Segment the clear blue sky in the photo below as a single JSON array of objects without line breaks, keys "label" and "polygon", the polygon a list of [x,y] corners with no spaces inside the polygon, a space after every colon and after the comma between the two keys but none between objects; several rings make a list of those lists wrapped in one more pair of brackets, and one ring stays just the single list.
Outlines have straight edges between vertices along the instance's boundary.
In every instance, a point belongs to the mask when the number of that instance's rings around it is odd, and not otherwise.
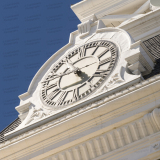
[{"label": "clear blue sky", "polygon": [[18,96],[26,92],[31,81],[33,77],[46,60],[69,41],[69,36],[70,32],[77,30],[77,26],[80,22],[74,13],[70,8],[70,5],[78,2],[81,0],[15,0],[1,0],[0,3],[1,12],[0,15],[0,33],[1,37],[0,46],[1,50],[0,55],[0,85],[1,83],[0,98],[1,105],[0,108],[0,131],[2,130],[18,117],[18,113],[14,108],[19,105],[19,100]]}]

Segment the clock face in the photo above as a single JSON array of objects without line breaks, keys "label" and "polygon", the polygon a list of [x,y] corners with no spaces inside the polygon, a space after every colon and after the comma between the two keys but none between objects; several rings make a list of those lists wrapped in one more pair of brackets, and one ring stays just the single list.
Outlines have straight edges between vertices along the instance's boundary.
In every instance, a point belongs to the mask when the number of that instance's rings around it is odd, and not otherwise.
[{"label": "clock face", "polygon": [[45,79],[42,83],[42,87],[40,92],[40,96],[42,101],[46,106],[55,107],[67,105],[71,104],[86,97],[95,91],[103,84],[108,77],[110,73],[113,69],[117,59],[118,55],[117,47],[114,43],[107,41],[102,40],[100,41],[96,41],[85,44],[68,53],[65,57],[57,62],[51,69],[49,73],[45,78]]}]

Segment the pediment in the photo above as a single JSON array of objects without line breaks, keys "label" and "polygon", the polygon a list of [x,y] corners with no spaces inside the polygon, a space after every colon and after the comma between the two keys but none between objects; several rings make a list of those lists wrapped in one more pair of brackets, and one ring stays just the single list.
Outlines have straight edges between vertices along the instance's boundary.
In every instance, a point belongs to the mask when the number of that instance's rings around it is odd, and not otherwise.
[{"label": "pediment", "polygon": [[[145,51],[141,46],[141,42],[135,42],[129,34],[125,31],[121,29],[117,28],[106,28],[102,21],[92,23],[91,22],[82,24],[79,27],[80,29],[70,34],[69,43],[63,47],[50,57],[35,75],[29,87],[27,92],[19,96],[20,100],[20,105],[15,108],[19,112],[19,116],[23,122],[16,130],[15,132],[19,131],[27,127],[28,129],[32,126],[36,127],[35,125],[42,121],[45,123],[46,120],[56,118],[65,114],[73,111],[81,107],[88,105],[93,101],[101,99],[101,98],[117,92],[134,84],[139,82],[143,79],[141,75],[148,73],[153,69],[154,65],[152,57],[148,54]],[[45,79],[46,75],[50,74],[50,70],[56,62],[66,56],[68,52],[73,50],[78,47],[84,44],[89,44],[96,41],[103,41],[107,42],[112,43],[116,46],[118,57],[115,65],[112,71],[109,76],[102,85],[98,88],[89,96],[85,98],[80,101],[75,102],[70,105],[60,107],[55,109],[54,106],[50,108],[43,103],[40,98],[40,92],[42,83]],[[90,25],[87,30],[82,30],[84,25]]]},{"label": "pediment", "polygon": [[38,85],[38,83],[42,80],[43,76],[47,73],[48,69],[60,58],[64,56],[68,51],[72,50],[78,46],[79,46],[85,43],[98,40],[107,40],[112,41],[117,44],[119,52],[123,53],[124,52],[130,49],[130,48],[134,42],[134,41],[130,35],[125,31],[121,29],[115,28],[100,28],[95,22],[95,25],[91,27],[90,33],[86,36],[82,38],[80,38],[79,33],[78,31],[73,32],[70,34],[69,43],[67,44],[50,57],[39,70],[35,75],[30,84],[27,92],[19,96],[20,99],[22,99],[26,97],[30,97],[30,96],[35,90]]}]

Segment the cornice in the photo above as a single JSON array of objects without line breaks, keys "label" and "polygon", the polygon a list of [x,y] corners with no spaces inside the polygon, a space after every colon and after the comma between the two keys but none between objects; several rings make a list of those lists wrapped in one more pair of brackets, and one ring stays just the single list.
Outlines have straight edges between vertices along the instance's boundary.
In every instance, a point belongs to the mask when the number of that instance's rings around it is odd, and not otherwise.
[{"label": "cornice", "polygon": [[32,102],[30,102],[26,103],[26,104],[15,107],[15,108],[18,112],[19,113],[21,114],[29,111],[29,107],[31,103]]},{"label": "cornice", "polygon": [[[71,6],[71,8],[73,11],[77,16],[81,22],[84,22],[88,20],[91,16],[91,15],[95,14],[95,15],[98,19],[103,18],[101,17],[111,14],[109,15],[116,13],[120,14],[131,13],[135,11],[135,8],[139,6],[140,6],[148,0],[118,0],[114,1],[108,0],[101,0],[100,2],[96,0],[88,0],[86,1],[82,1],[76,4]],[[134,7],[135,5],[136,7]]]},{"label": "cornice", "polygon": [[[47,157],[52,159],[53,158],[60,157],[64,155],[66,157],[67,153],[71,156],[73,153],[75,149],[76,151],[76,155],[79,159],[82,156],[83,158],[86,157],[91,158],[95,160],[98,160],[102,158],[111,158],[115,157],[116,158],[119,151],[123,152],[127,147],[127,154],[129,154],[133,152],[135,152],[136,151],[132,149],[137,145],[138,142],[138,146],[135,150],[139,150],[145,146],[145,147],[149,147],[150,145],[146,141],[151,134],[151,137],[157,136],[155,137],[160,137],[160,134],[156,135],[156,133],[160,131],[160,120],[159,122],[160,116],[160,109],[156,108],[152,112],[147,114],[140,119],[137,120],[120,127],[113,130],[100,135],[90,139],[89,140],[67,149],[60,152],[55,155],[49,157]],[[151,147],[152,149],[151,153],[155,152],[156,150],[160,150],[160,142],[157,142]],[[150,139],[150,143],[154,143],[154,141]],[[118,152],[117,153],[117,154],[113,154],[114,151]],[[159,147],[156,147],[156,143],[157,145]],[[83,154],[81,155],[81,150]],[[69,160],[68,158],[65,159]],[[86,148],[87,146],[88,150]],[[123,150],[120,149],[123,148]],[[152,139],[154,138],[149,138]],[[67,152],[70,151],[69,153]]]},{"label": "cornice", "polygon": [[[58,149],[52,150],[51,149],[50,153],[46,153],[49,155],[55,155],[61,156],[61,154],[65,153],[65,154],[70,150],[72,155],[73,149],[77,148],[80,153],[79,148],[82,148],[89,144],[94,142],[94,145],[99,145],[96,143],[100,143],[100,147],[101,146],[104,141],[105,136],[107,135],[111,136],[111,140],[117,141],[119,142],[113,142],[114,144],[118,143],[118,147],[114,148],[110,148],[112,149],[107,151],[103,151],[104,146],[100,148],[102,153],[104,153],[100,155],[103,157],[107,156],[107,158],[111,157],[123,152],[127,147],[127,154],[134,152],[133,148],[138,148],[135,150],[139,151],[141,147],[140,148],[141,144],[146,147],[148,146],[152,148],[153,148],[153,152],[155,152],[154,147],[157,143],[155,143],[155,137],[159,136],[159,132],[160,128],[157,128],[157,125],[160,124],[159,117],[160,113],[158,107],[151,112],[142,116],[136,120],[133,121],[128,123],[128,122],[123,125],[121,123],[121,126],[113,129],[114,130],[106,131],[104,130],[100,127],[102,131],[100,134],[96,135],[95,134],[87,138],[80,141],[78,139],[78,143],[73,144],[71,142],[74,135],[73,134],[73,129],[69,137],[67,133],[66,132],[63,138],[62,134],[60,134],[56,135],[56,137],[52,137],[35,145],[30,146],[16,154],[17,159],[21,157],[22,158],[23,158],[29,154],[27,153],[31,154],[31,150],[33,153],[43,149],[60,141],[62,141],[67,137],[69,140],[70,146],[64,147],[65,146],[60,147],[58,151],[56,150]],[[130,136],[125,135],[125,131],[128,135],[129,134],[131,133],[126,130],[131,127],[133,133],[131,138],[129,142],[125,139]],[[46,154],[41,155],[37,156],[33,158],[34,160],[38,159],[42,159],[47,157]],[[9,159],[13,159],[13,156],[16,156],[10,154],[9,157],[4,157]],[[125,140],[125,143],[116,136],[120,136],[123,140],[123,136]],[[152,118],[152,119],[148,124],[148,119]],[[77,129],[75,129],[76,131],[76,136],[78,136]],[[99,124],[98,121],[94,120],[97,123],[96,126]],[[138,129],[138,134],[136,133],[136,128]],[[122,136],[116,134],[121,134],[121,132],[123,132]],[[111,147],[113,147],[111,141],[110,143]],[[81,128],[83,126],[80,126],[76,128]],[[42,138],[38,136],[37,138],[41,139]],[[140,134],[141,135],[137,136],[136,135]],[[151,138],[153,139],[151,143]],[[100,158],[102,157],[96,157],[98,158],[96,159]],[[27,140],[27,137],[24,139]],[[103,145],[107,145],[105,144],[103,143]],[[68,159],[66,160],[70,160],[72,159]],[[157,113],[157,115],[154,114]],[[156,121],[153,120],[155,119]],[[130,151],[128,150],[131,149]]]},{"label": "cornice", "polygon": [[1,144],[0,143],[0,148],[3,148],[11,144],[18,142],[18,141],[23,139],[34,134],[37,134],[41,132],[47,128],[61,123],[64,121],[65,121],[70,118],[80,114],[81,113],[91,110],[93,108],[100,106],[100,105],[108,102],[112,100],[132,92],[150,84],[152,84],[160,80],[160,75],[156,75],[156,76],[150,78],[146,80],[132,86],[118,92],[112,94],[104,98],[94,102],[89,105],[87,105],[72,112],[52,121],[41,126],[31,130],[31,131],[26,132],[7,141]]},{"label": "cornice", "polygon": [[144,22],[149,20],[153,18],[158,16],[160,13],[160,9],[159,8],[153,11],[151,11],[137,18],[127,21],[126,22],[126,23],[120,25],[120,28],[127,30],[136,26],[140,23],[144,23]]},{"label": "cornice", "polygon": [[132,36],[136,41],[148,38],[148,37],[156,32],[160,31],[159,24],[160,26],[160,8],[158,9],[157,9],[153,11],[149,12],[145,14],[139,18],[136,18],[125,22],[118,27],[121,28],[125,30],[131,34]]},{"label": "cornice", "polygon": [[[5,135],[6,139],[10,139],[11,138],[19,135],[30,130],[32,130],[37,127],[54,120],[55,119],[56,119],[63,116],[63,115],[67,115],[71,113],[69,112],[74,112],[76,110],[83,108],[85,106],[92,106],[89,108],[93,108],[96,107],[96,106],[109,101],[110,100],[113,100],[110,98],[108,101],[108,97],[110,97],[116,98],[112,96],[115,94],[113,93],[117,93],[118,90],[123,90],[126,87],[128,87],[139,82],[141,79],[141,75],[137,76],[131,81],[118,87],[118,89],[116,87],[106,91],[107,90],[102,91],[102,92],[91,97],[86,100],[86,99],[81,101],[76,104],[74,104],[67,109],[63,109],[59,112],[56,115],[55,113],[51,111],[48,115],[43,118],[39,119],[41,120],[37,122],[37,121],[31,124],[28,124],[23,128],[10,132]],[[124,94],[117,96],[116,96],[117,98],[123,95]]]}]

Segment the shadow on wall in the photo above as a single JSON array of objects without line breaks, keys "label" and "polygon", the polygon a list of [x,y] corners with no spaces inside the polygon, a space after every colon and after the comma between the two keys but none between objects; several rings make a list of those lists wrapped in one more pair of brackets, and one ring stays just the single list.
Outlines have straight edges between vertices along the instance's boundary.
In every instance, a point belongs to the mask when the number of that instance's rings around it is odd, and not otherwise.
[{"label": "shadow on wall", "polygon": [[143,43],[151,55],[156,59],[156,63],[154,69],[150,74],[144,76],[144,77],[142,78],[147,79],[155,75],[160,74],[160,35],[158,35],[156,36],[151,38],[143,42]]}]

